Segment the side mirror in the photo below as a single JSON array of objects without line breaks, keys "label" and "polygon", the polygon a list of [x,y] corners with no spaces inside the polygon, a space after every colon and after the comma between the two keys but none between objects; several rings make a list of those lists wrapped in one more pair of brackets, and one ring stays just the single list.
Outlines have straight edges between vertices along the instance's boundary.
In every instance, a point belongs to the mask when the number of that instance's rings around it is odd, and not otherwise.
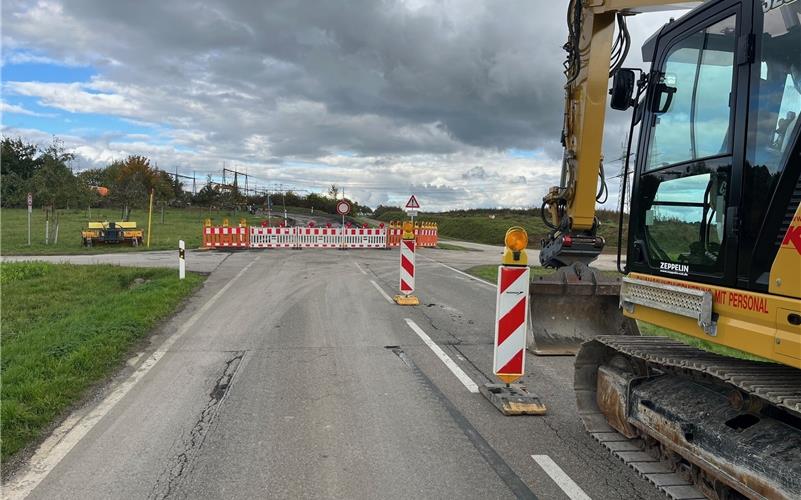
[{"label": "side mirror", "polygon": [[609,92],[611,99],[610,105],[612,109],[624,111],[631,107],[633,103],[633,94],[635,87],[635,75],[634,70],[621,68],[614,74],[612,87]]}]

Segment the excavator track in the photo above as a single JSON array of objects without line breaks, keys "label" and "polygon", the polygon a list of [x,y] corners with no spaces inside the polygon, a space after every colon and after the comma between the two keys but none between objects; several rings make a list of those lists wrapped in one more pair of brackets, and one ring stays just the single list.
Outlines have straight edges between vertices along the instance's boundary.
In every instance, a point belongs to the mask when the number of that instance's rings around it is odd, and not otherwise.
[{"label": "excavator track", "polygon": [[673,499],[801,498],[801,372],[781,365],[724,357],[663,337],[600,336],[584,344],[576,359],[574,383],[580,415],[588,433]]}]

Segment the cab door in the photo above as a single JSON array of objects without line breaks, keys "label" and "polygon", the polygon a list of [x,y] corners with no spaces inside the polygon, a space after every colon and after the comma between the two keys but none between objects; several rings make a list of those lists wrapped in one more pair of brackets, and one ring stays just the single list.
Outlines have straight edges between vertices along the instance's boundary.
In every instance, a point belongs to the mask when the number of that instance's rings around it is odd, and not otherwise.
[{"label": "cab door", "polygon": [[628,270],[721,285],[731,285],[736,281],[737,241],[743,157],[744,112],[747,104],[748,48],[743,42],[750,32],[750,9],[743,9],[740,2],[724,1],[700,9],[663,30],[657,39],[649,87],[644,103],[632,198],[631,225],[633,232],[628,248]]}]

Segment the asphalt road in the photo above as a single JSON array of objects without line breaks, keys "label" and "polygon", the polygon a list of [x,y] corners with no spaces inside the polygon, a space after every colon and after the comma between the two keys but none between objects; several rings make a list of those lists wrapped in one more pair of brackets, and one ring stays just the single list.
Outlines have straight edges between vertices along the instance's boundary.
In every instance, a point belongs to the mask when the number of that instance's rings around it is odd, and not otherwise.
[{"label": "asphalt road", "polygon": [[[132,360],[96,400],[72,415],[5,486],[5,498],[123,498],[577,498],[611,499],[663,498],[661,494],[583,432],[572,394],[572,357],[528,357],[525,383],[549,406],[547,416],[505,417],[469,386],[491,380],[494,289],[435,261],[461,252],[420,250],[416,291],[423,304],[416,307],[399,307],[386,299],[396,290],[398,251],[274,250],[223,254],[201,291],[153,337],[151,349]],[[459,379],[412,326],[431,339],[467,377]]]}]

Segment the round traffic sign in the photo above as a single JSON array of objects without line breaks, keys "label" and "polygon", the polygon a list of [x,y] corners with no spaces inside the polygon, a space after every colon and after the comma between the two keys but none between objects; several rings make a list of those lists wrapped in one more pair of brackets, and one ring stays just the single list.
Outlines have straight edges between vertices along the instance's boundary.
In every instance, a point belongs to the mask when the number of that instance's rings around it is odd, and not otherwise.
[{"label": "round traffic sign", "polygon": [[336,205],[336,210],[339,215],[346,215],[350,212],[351,208],[351,207],[350,203],[346,200],[342,200],[338,201]]}]

